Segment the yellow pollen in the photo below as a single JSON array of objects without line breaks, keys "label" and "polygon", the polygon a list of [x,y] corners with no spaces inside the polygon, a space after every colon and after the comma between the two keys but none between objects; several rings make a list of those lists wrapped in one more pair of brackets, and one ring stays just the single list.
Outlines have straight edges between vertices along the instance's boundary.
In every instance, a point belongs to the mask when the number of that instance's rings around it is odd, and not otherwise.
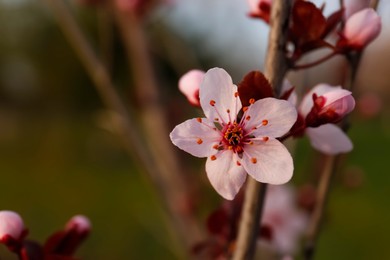
[{"label": "yellow pollen", "polygon": [[248,107],[246,106],[242,108],[243,112],[246,112],[248,109]]},{"label": "yellow pollen", "polygon": [[255,102],[255,100],[256,99],[253,98],[249,99],[249,103],[252,104],[256,103]]},{"label": "yellow pollen", "polygon": [[196,142],[198,143],[196,144],[200,144],[199,145],[203,143],[203,140],[200,138],[198,138]]},{"label": "yellow pollen", "polygon": [[239,154],[243,152],[243,148],[241,146],[237,146],[235,151]]},{"label": "yellow pollen", "polygon": [[213,161],[217,159],[215,155],[213,155],[209,158]]},{"label": "yellow pollen", "polygon": [[235,97],[238,97],[239,95],[238,91],[237,93],[236,91],[234,94]]},{"label": "yellow pollen", "polygon": [[202,123],[202,118],[197,118],[196,120],[200,123]]},{"label": "yellow pollen", "polygon": [[251,157],[251,161],[254,165],[255,164],[257,163],[257,159],[253,157],[252,159]]},{"label": "yellow pollen", "polygon": [[214,106],[216,102],[214,100],[210,100],[210,105],[213,106]]},{"label": "yellow pollen", "polygon": [[216,144],[211,148],[218,150],[219,145],[217,144]]},{"label": "yellow pollen", "polygon": [[250,141],[249,144],[252,145],[255,143],[252,141]]},{"label": "yellow pollen", "polygon": [[268,120],[263,120],[262,123],[263,126],[266,126],[268,124]]}]

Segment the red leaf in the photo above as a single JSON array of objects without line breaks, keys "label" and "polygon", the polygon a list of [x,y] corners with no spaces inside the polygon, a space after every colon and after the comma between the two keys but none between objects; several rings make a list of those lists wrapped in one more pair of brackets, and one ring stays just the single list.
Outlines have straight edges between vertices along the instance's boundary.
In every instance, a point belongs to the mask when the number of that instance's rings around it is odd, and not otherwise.
[{"label": "red leaf", "polygon": [[302,1],[296,1],[293,7],[292,14],[292,24],[290,32],[291,39],[298,48],[302,45],[308,42],[319,40],[323,35],[325,31],[326,27],[326,20],[321,11],[313,3]]},{"label": "red leaf", "polygon": [[326,23],[326,27],[324,32],[322,36],[322,38],[324,38],[331,32],[332,32],[341,21],[343,18],[344,12],[344,8],[343,8],[339,10],[330,15],[327,19]]},{"label": "red leaf", "polygon": [[243,106],[249,106],[249,100],[253,98],[253,99],[257,100],[268,97],[274,97],[272,88],[270,84],[264,75],[264,74],[259,71],[252,71],[245,76],[241,83],[239,83],[238,88],[239,95]]}]

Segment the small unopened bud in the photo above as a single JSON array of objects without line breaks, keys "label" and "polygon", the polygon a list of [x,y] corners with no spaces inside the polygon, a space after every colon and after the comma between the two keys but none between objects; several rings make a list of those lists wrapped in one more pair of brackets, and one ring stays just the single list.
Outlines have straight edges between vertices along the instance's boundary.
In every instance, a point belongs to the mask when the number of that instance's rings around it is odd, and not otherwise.
[{"label": "small unopened bud", "polygon": [[15,240],[20,240],[23,235],[25,229],[23,221],[21,217],[16,213],[12,211],[3,210],[5,211],[0,211],[0,242],[4,243],[4,239],[6,239],[6,237],[10,237]]},{"label": "small unopened bud", "polygon": [[271,10],[272,0],[248,0],[248,2],[250,9],[249,15],[252,17],[257,18],[263,19],[264,21],[268,23],[270,18],[270,14]]},{"label": "small unopened bud", "polygon": [[312,103],[313,105],[310,111],[306,117],[306,125],[310,127],[317,127],[324,124],[331,123],[337,123],[354,109],[355,105],[355,101],[353,97],[351,92],[340,87],[332,87],[325,84],[321,84],[312,89]]},{"label": "small unopened bud", "polygon": [[345,24],[343,31],[341,33],[341,38],[337,45],[338,47],[343,48],[355,50],[361,50],[374,40],[379,34],[381,30],[381,19],[378,15],[374,10],[370,8],[366,8],[356,13],[349,17]]},{"label": "small unopened bud", "polygon": [[65,226],[65,228],[55,233],[48,238],[44,246],[44,250],[46,254],[54,254],[64,256],[71,256],[75,251],[87,237],[91,229],[91,225],[89,219],[82,215],[76,215],[69,220]]},{"label": "small unopened bud", "polygon": [[355,13],[370,6],[370,1],[372,0],[344,0],[345,13],[345,17],[346,19],[348,18]]},{"label": "small unopened bud", "polygon": [[91,224],[88,218],[82,215],[76,215],[70,219],[66,225],[65,230],[69,231],[70,230],[74,230],[78,232],[79,233],[88,233],[91,229]]},{"label": "small unopened bud", "polygon": [[195,106],[200,106],[199,95],[199,89],[204,77],[205,73],[204,71],[198,70],[191,70],[185,74],[181,77],[178,84],[179,88],[179,89],[187,98],[190,104],[194,105]]}]

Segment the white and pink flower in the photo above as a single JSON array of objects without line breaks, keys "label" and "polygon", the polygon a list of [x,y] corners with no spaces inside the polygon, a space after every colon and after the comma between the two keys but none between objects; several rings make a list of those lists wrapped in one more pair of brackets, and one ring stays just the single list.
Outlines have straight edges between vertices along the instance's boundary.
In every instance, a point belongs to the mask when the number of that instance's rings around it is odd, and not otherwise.
[{"label": "white and pink flower", "polygon": [[[289,102],[272,98],[267,98],[251,102],[250,106],[243,108],[238,93],[237,86],[233,84],[231,77],[225,70],[218,68],[213,68],[206,73],[200,88],[200,104],[207,118],[197,118],[188,120],[174,128],[170,135],[173,144],[196,157],[207,157],[206,168],[207,175],[212,185],[221,196],[229,200],[233,199],[245,181],[247,173],[259,182],[274,184],[283,184],[291,179],[293,171],[293,162],[290,153],[276,138],[281,136],[288,132],[297,119],[297,113],[295,107]],[[239,115],[242,108],[243,114]]]},{"label": "white and pink flower", "polygon": [[341,39],[338,43],[338,46],[346,48],[360,50],[364,48],[376,38],[377,38],[381,30],[381,20],[378,14],[371,8],[367,8],[355,13],[349,17],[346,21],[345,25],[341,34]]},{"label": "white and pink flower", "polygon": [[194,105],[195,106],[200,106],[199,95],[199,89],[204,77],[205,73],[204,71],[198,70],[191,70],[185,74],[179,79],[179,84],[178,82],[179,89],[187,98],[190,104]]},{"label": "white and pink flower", "polygon": [[307,127],[305,131],[310,140],[312,146],[316,149],[327,154],[334,154],[343,153],[351,151],[353,147],[352,143],[348,137],[339,127],[334,124],[342,119],[342,118],[353,110],[355,106],[355,101],[350,91],[343,89],[339,86],[335,87],[325,84],[319,84],[306,94],[301,103],[299,110],[300,115],[307,120],[306,121]]},{"label": "white and pink flower", "polygon": [[302,236],[305,230],[308,219],[308,215],[298,209],[294,190],[292,187],[284,185],[280,185],[278,186],[270,186],[268,190],[263,211],[262,226],[270,229],[271,234],[268,243],[277,251],[282,254],[293,254],[297,249],[300,237]]}]

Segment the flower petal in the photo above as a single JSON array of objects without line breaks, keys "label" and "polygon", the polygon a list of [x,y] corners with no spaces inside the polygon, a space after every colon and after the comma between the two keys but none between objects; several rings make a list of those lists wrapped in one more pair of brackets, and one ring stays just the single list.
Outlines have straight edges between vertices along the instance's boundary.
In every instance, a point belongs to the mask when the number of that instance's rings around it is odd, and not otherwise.
[{"label": "flower petal", "polygon": [[196,119],[191,119],[184,122],[176,126],[170,134],[171,142],[179,148],[197,157],[207,157],[216,152],[215,148],[212,147],[217,144],[218,144],[221,139],[220,133],[214,126],[213,122],[205,118],[200,118]]},{"label": "flower petal", "polygon": [[326,154],[334,155],[335,154],[348,152],[353,149],[353,144],[349,138],[340,128],[333,124],[326,124],[315,128],[310,128],[310,127],[306,129],[306,133],[308,136],[313,147],[314,148]]},{"label": "flower petal", "polygon": [[[293,88],[293,86],[288,79],[284,79],[281,90],[281,94],[282,93],[279,98],[284,99],[283,96]],[[295,87],[290,94],[287,100],[288,101],[295,106],[297,106],[298,98],[297,92],[295,91]]]},{"label": "flower petal", "polygon": [[297,119],[297,112],[295,107],[290,102],[273,98],[267,98],[256,101],[254,104],[250,106],[245,115],[245,128],[248,132],[254,128],[258,128],[251,133],[256,137],[258,136],[279,137],[286,133],[290,129]]},{"label": "flower petal", "polygon": [[350,16],[359,11],[370,6],[370,0],[344,0],[345,10],[345,16],[344,14],[345,19],[349,18]]},{"label": "flower petal", "polygon": [[241,102],[238,96],[237,86],[233,84],[232,80],[229,74],[224,70],[220,68],[212,68],[205,74],[204,79],[200,87],[200,103],[203,110],[207,118],[217,121],[216,118],[219,118],[223,123],[227,123],[235,120],[239,110],[241,109]]},{"label": "flower petal", "polygon": [[200,106],[199,99],[199,90],[201,83],[203,80],[205,74],[206,73],[200,70],[191,70],[185,74],[181,77],[178,84],[179,88],[179,89],[187,98],[190,103],[191,104],[195,106]]},{"label": "flower petal", "polygon": [[345,23],[344,29],[342,33],[343,37],[347,40],[347,45],[359,49],[365,47],[379,35],[381,30],[381,19],[379,15],[371,8],[366,8],[350,16]]},{"label": "flower petal", "polygon": [[228,200],[233,200],[235,196],[245,181],[247,175],[243,167],[238,165],[238,157],[231,151],[227,150],[222,151],[215,155],[215,158],[208,158],[206,164],[206,169],[207,175],[212,185],[217,192],[223,197]]},{"label": "flower petal", "polygon": [[241,162],[248,174],[258,181],[263,183],[276,184],[283,184],[289,181],[292,176],[294,167],[292,158],[289,152],[284,145],[275,139],[269,139],[268,141],[261,143],[255,143],[251,145],[246,145],[244,148],[244,154]]},{"label": "flower petal", "polygon": [[299,111],[302,116],[304,117],[308,116],[307,115],[311,110],[313,106],[314,105],[312,96],[315,92],[317,95],[317,96],[321,96],[325,93],[330,91],[333,90],[333,87],[329,87],[331,86],[327,84],[319,84],[314,87],[307,93],[304,96],[299,107]]},{"label": "flower petal", "polygon": [[299,111],[304,118],[311,110],[313,106],[313,97],[312,97],[314,93],[318,96],[324,96],[325,98],[325,102],[324,106],[326,106],[334,102],[339,99],[340,99],[352,94],[350,91],[341,88],[341,86],[333,86],[326,84],[318,84],[309,91],[303,98],[300,106]]}]

